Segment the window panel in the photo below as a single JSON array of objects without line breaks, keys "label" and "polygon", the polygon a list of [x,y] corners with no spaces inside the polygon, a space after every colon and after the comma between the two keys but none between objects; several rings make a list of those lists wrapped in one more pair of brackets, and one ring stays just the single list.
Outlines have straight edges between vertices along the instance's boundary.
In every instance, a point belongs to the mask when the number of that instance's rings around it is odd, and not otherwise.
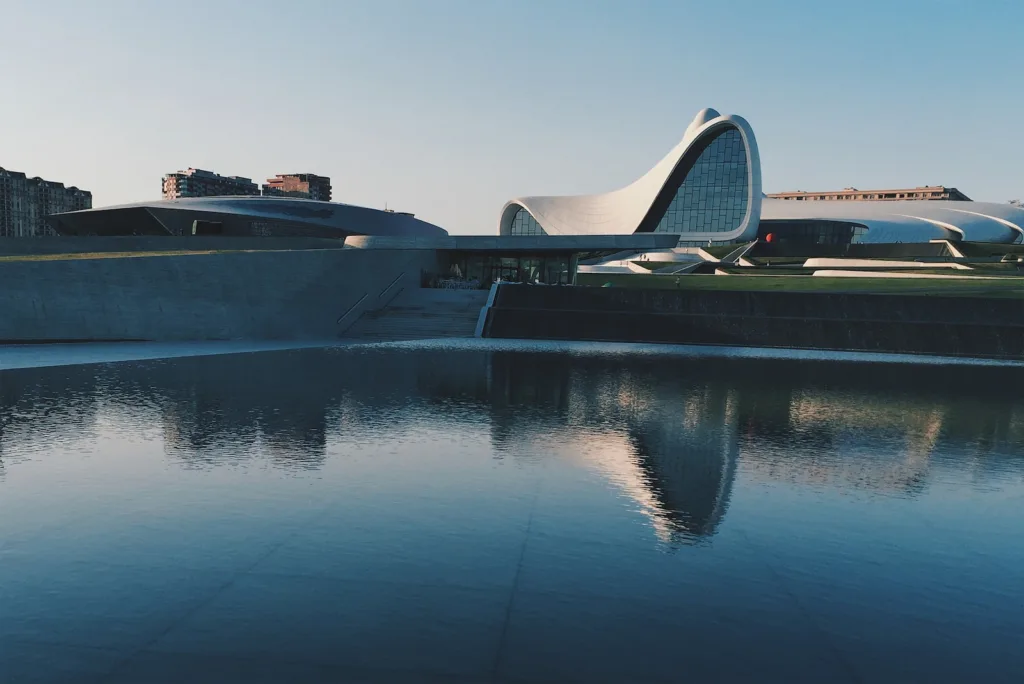
[{"label": "window panel", "polygon": [[739,227],[746,213],[748,202],[748,181],[746,153],[741,134],[738,130],[730,128],[718,135],[702,152],[680,186],[655,231],[665,233],[722,232],[733,230]]},{"label": "window panel", "polygon": [[519,208],[514,216],[511,224],[509,234],[512,235],[542,235],[546,234],[544,230],[529,212],[523,208]]}]

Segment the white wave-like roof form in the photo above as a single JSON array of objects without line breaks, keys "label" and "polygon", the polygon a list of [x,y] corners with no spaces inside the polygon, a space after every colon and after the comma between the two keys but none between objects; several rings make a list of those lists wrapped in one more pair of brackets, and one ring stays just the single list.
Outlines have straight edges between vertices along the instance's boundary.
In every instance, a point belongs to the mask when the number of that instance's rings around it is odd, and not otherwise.
[{"label": "white wave-like roof form", "polygon": [[769,223],[777,221],[841,221],[863,225],[868,229],[860,241],[876,243],[901,242],[926,242],[931,239],[945,239],[1005,243],[1021,242],[1024,237],[1024,209],[1008,204],[943,200],[877,201],[801,201],[763,198],[761,208],[761,219],[764,230],[771,230]]},{"label": "white wave-like roof form", "polygon": [[[671,201],[702,152],[722,131],[732,128],[740,132],[746,154],[746,214],[734,228],[726,218],[727,230],[708,232],[680,232],[680,238],[689,242],[751,240],[757,236],[760,223],[762,235],[784,224],[820,221],[858,224],[867,229],[855,239],[861,242],[926,242],[932,239],[945,239],[1005,243],[1024,242],[1024,209],[1008,204],[942,200],[912,201],[797,201],[763,197],[759,154],[753,132],[742,116],[722,116],[713,109],[703,109],[689,125],[680,143],[639,180],[619,190],[595,195],[521,197],[505,204],[499,219],[499,234],[510,235],[517,212],[525,209],[548,235],[621,235],[655,230]],[[682,211],[724,214],[720,205],[687,207]]]},{"label": "white wave-like roof form", "polygon": [[640,179],[621,189],[601,194],[573,196],[547,196],[525,197],[512,200],[504,206],[499,222],[499,234],[509,235],[514,215],[522,208],[529,212],[548,235],[605,235],[652,231],[661,219],[667,205],[706,146],[728,128],[738,130],[742,138],[746,154],[747,192],[746,213],[738,226],[725,232],[687,233],[687,239],[716,241],[752,238],[756,233],[762,198],[760,164],[756,141],[751,127],[742,117],[731,115],[723,116],[712,108],[701,110],[688,127],[681,142]]},{"label": "white wave-like roof form", "polygon": [[234,196],[171,199],[95,208],[88,210],[58,214],[51,217],[59,233],[72,234],[88,231],[90,227],[103,226],[104,230],[116,232],[121,225],[137,227],[143,217],[161,230],[173,234],[182,234],[194,218],[213,220],[264,221],[322,230],[324,234],[398,236],[445,236],[448,232],[436,225],[415,218],[412,214],[380,210],[341,203],[286,197]]}]

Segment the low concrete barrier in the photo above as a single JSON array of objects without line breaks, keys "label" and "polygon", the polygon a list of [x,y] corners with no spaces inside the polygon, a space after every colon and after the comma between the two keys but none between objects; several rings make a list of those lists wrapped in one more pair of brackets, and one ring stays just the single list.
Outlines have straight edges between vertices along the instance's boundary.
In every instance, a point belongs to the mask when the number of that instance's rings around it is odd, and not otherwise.
[{"label": "low concrete barrier", "polygon": [[929,354],[1024,359],[1024,300],[870,294],[646,290],[603,288],[514,286],[501,285],[484,326],[483,337],[617,341],[748,346]]},{"label": "low concrete barrier", "polygon": [[391,293],[420,286],[421,269],[433,267],[433,252],[396,250],[367,253],[338,249],[271,251],[91,259],[0,261],[0,343],[120,340],[150,340],[155,341],[241,339],[266,340],[336,339],[364,311],[387,305]]}]

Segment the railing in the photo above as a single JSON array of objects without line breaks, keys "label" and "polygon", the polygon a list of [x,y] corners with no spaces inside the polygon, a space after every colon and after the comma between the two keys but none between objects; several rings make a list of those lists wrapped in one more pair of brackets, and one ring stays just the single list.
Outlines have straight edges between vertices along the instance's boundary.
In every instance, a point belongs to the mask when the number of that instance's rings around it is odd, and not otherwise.
[{"label": "railing", "polygon": [[397,276],[382,290],[378,296],[378,299],[382,298],[398,281],[406,274],[404,271]]},{"label": "railing", "polygon": [[476,279],[470,280],[455,278],[444,278],[436,281],[436,287],[439,289],[462,290],[476,290],[481,289],[481,285],[480,281]]},{"label": "railing", "polygon": [[485,336],[488,313],[493,306],[499,285],[497,282],[491,285],[487,301],[480,311],[474,333],[474,337],[481,338]]},{"label": "railing", "polygon": [[340,325],[345,318],[349,316],[352,312],[354,310],[365,300],[369,293],[365,293],[354,303],[337,319],[336,324]]},{"label": "railing", "polygon": [[387,306],[399,296],[404,291],[405,287],[400,287],[393,291],[389,297],[385,301],[381,302],[381,298],[393,288],[395,284],[397,284],[406,273],[402,272],[386,287],[381,292],[378,296],[378,308],[382,309]]}]

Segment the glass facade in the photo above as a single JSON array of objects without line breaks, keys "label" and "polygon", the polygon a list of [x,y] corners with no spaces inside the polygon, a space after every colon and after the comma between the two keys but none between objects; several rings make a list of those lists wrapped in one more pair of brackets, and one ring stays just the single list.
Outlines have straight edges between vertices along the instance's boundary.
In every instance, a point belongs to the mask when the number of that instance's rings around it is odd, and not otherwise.
[{"label": "glass facade", "polygon": [[733,128],[728,128],[720,134],[705,148],[683,180],[668,208],[654,232],[667,233],[723,232],[734,230],[740,226],[747,211],[749,189],[747,156],[741,133]]},{"label": "glass facade", "polygon": [[466,255],[465,262],[465,271],[468,276],[488,285],[499,279],[506,282],[557,284],[570,284],[572,280],[569,255],[530,255],[516,256],[478,255]]},{"label": "glass facade", "polygon": [[839,245],[856,244],[862,242],[868,228],[861,224],[840,221],[824,220],[794,220],[790,221],[773,220],[760,222],[758,230],[758,239],[765,242],[806,245]]},{"label": "glass facade", "polygon": [[447,287],[457,280],[460,287],[487,288],[496,281],[553,285],[569,285],[574,281],[574,261],[570,253],[524,254],[507,254],[483,252],[450,252],[441,265],[442,273],[424,273],[423,287]]},{"label": "glass facade", "polygon": [[546,234],[542,227],[526,209],[520,207],[514,216],[511,224],[509,234],[512,235],[542,235]]}]

